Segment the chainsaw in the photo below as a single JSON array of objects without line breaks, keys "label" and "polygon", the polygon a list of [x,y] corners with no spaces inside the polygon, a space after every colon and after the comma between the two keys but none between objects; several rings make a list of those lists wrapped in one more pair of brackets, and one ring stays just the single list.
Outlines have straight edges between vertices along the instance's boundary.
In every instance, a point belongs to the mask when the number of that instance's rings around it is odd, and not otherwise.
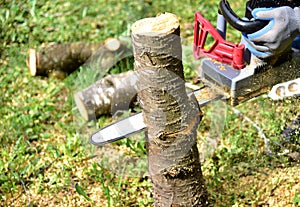
[{"label": "chainsaw", "polygon": [[[251,54],[245,45],[244,34],[256,32],[264,27],[268,24],[267,20],[254,20],[250,12],[256,7],[300,6],[292,1],[260,0],[251,0],[246,3],[246,7],[245,18],[241,18],[235,14],[226,0],[222,0],[219,5],[219,10],[216,28],[198,12],[195,13],[194,26],[194,35],[193,54],[195,59],[201,59],[199,70],[200,79],[204,86],[192,91],[189,95],[195,95],[200,107],[201,107],[214,101],[222,99],[229,104],[234,106],[265,93],[269,93],[269,97],[276,100],[291,96],[295,96],[300,94],[300,57],[297,58],[300,54],[292,49],[275,60],[268,61],[262,60]],[[111,124],[97,131],[90,136],[90,142],[95,145],[99,146],[116,141],[140,132],[146,130],[147,127],[143,121],[142,111],[140,112]],[[226,41],[226,36],[227,22],[234,28],[242,32],[241,42],[236,44]],[[209,42],[209,36],[213,38],[213,42]],[[202,94],[211,94],[206,97]]]}]

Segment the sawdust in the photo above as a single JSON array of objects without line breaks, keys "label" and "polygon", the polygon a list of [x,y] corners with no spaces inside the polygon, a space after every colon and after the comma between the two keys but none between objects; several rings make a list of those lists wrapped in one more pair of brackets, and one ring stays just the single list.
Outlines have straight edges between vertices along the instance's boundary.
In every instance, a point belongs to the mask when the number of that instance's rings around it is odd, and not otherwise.
[{"label": "sawdust", "polygon": [[218,65],[219,70],[224,71],[226,71],[226,69],[224,65],[220,65],[219,67]]},{"label": "sawdust", "polygon": [[296,193],[300,192],[300,166],[296,166],[289,168],[278,169],[262,168],[258,169],[256,174],[242,177],[235,183],[236,187],[236,194],[240,196],[242,192],[246,192],[245,194],[245,198],[240,198],[241,203],[250,203],[254,206],[271,206],[273,207],[278,206],[282,207],[295,206],[295,203],[293,203],[293,198],[295,197]]},{"label": "sawdust", "polygon": [[210,88],[207,87],[203,89],[202,88],[201,93],[197,94],[196,98],[198,101],[199,103],[199,100],[208,100],[212,98],[215,94],[213,93],[212,92]]}]

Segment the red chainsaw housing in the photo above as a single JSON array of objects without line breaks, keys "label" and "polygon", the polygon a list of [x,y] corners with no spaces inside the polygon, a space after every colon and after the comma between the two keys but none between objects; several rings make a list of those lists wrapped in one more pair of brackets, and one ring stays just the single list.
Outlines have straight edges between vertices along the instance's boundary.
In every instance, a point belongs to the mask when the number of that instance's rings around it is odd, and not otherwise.
[{"label": "red chainsaw housing", "polygon": [[[202,57],[208,57],[220,62],[225,63],[230,65],[236,69],[241,69],[245,67],[244,60],[244,51],[245,45],[240,43],[236,44],[226,41],[218,32],[211,23],[200,14],[200,12],[195,12],[194,31],[194,44],[193,53],[196,60]],[[209,49],[205,49],[205,45],[208,35],[208,33],[214,38],[214,42]]]}]

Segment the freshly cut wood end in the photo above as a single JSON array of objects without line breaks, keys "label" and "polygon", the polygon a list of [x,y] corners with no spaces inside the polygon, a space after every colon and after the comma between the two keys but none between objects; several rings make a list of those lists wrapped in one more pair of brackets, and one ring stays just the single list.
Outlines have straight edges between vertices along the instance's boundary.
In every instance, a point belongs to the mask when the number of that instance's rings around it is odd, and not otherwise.
[{"label": "freshly cut wood end", "polygon": [[118,50],[121,46],[121,42],[118,39],[114,38],[108,38],[104,41],[104,45],[107,50],[108,48],[108,50],[113,52]]},{"label": "freshly cut wood end", "polygon": [[76,93],[74,95],[74,100],[79,111],[82,117],[87,121],[91,120],[90,119],[89,112],[88,114],[88,109],[86,107],[86,105],[85,105],[80,92]]},{"label": "freshly cut wood end", "polygon": [[28,67],[32,76],[36,76],[37,72],[37,53],[35,49],[28,49],[28,56],[26,60],[27,67]]},{"label": "freshly cut wood end", "polygon": [[171,13],[162,13],[155,17],[149,18],[145,18],[137,21],[132,25],[131,29],[133,34],[145,34],[149,36],[157,35],[162,34],[169,34],[171,33],[179,27],[179,20],[177,16]]}]

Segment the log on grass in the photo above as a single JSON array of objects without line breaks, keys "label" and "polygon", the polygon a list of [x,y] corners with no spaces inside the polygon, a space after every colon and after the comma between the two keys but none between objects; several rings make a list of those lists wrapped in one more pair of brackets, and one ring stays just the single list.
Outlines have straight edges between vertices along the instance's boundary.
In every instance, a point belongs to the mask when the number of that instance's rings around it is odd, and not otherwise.
[{"label": "log on grass", "polygon": [[132,40],[135,63],[135,69],[138,74],[138,99],[143,112],[143,118],[148,130],[146,135],[148,159],[148,166],[149,174],[153,185],[155,206],[160,207],[183,206],[188,207],[203,206],[207,206],[207,194],[202,175],[198,149],[196,140],[198,123],[200,122],[200,113],[198,105],[193,96],[188,96],[186,92],[184,82],[183,67],[181,59],[182,51],[180,36],[180,30],[178,18],[174,15],[169,13],[165,13],[153,18],[148,18],[137,21],[132,26]]},{"label": "log on grass", "polygon": [[78,92],[74,94],[74,99],[77,107],[82,117],[87,121],[95,119],[102,115],[114,114],[115,113],[122,110],[127,110],[134,105],[136,98],[137,92],[135,86],[136,79],[134,71],[128,71],[124,73],[107,75],[107,76],[97,81],[85,89]]},{"label": "log on grass", "polygon": [[114,38],[108,38],[102,43],[89,43],[79,42],[63,44],[61,43],[52,43],[41,47],[39,50],[31,49],[28,50],[28,56],[26,62],[32,76],[52,76],[63,79],[68,74],[72,73],[84,64],[97,63],[92,65],[101,69],[109,69],[121,58],[128,56],[129,49],[127,45],[119,40]]}]

